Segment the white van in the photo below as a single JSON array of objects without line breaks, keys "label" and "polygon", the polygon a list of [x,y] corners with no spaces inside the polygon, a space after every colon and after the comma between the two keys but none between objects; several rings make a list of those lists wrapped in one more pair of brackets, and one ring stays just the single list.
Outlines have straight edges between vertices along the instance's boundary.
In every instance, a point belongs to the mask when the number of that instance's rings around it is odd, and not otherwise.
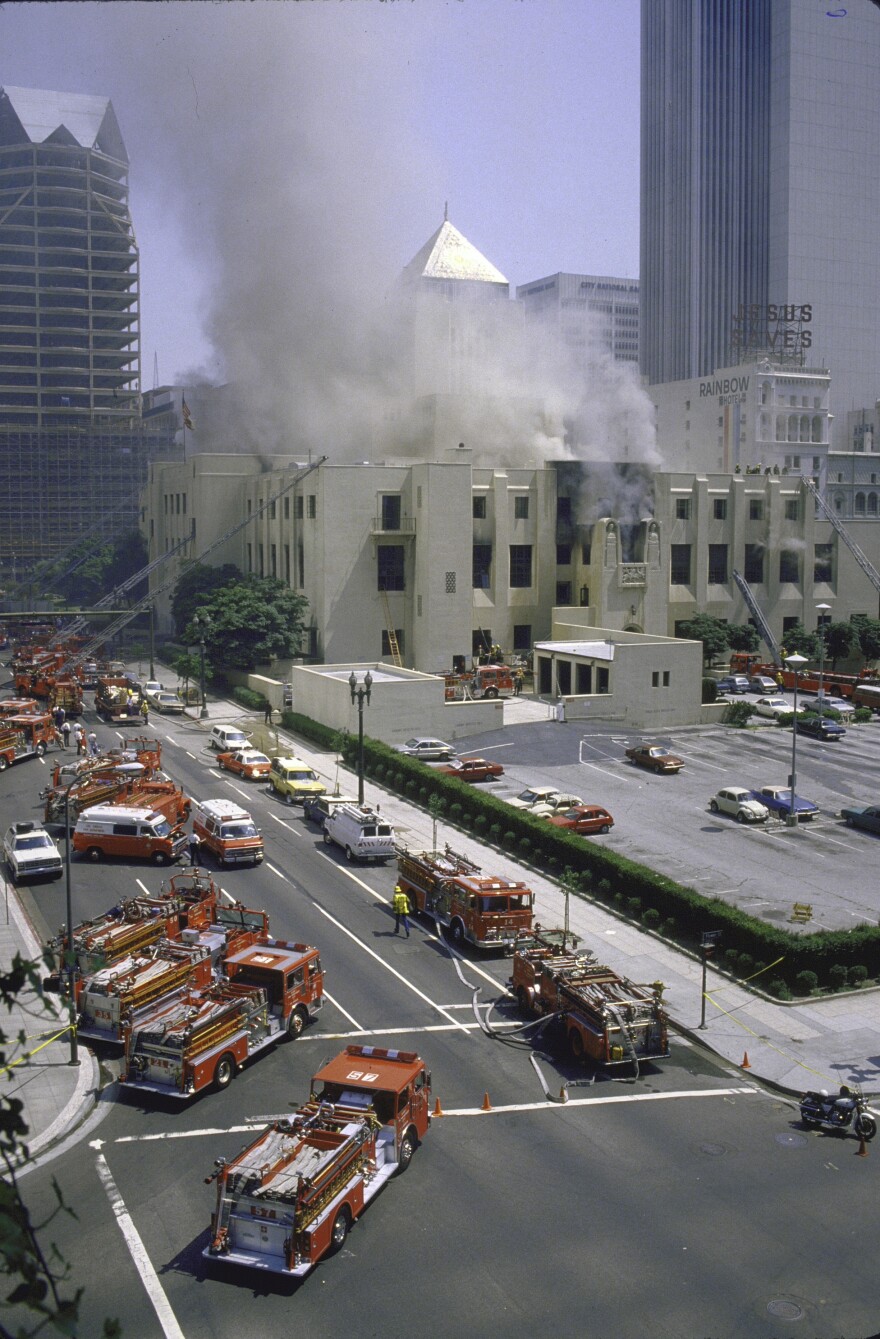
[{"label": "white van", "polygon": [[238,728],[226,726],[216,726],[212,729],[208,746],[221,752],[226,752],[247,747],[250,741],[248,735]]},{"label": "white van", "polygon": [[385,861],[394,857],[396,853],[393,828],[381,815],[365,807],[349,804],[340,804],[333,809],[324,822],[324,842],[328,844],[335,843],[344,849],[347,860],[374,861]]}]

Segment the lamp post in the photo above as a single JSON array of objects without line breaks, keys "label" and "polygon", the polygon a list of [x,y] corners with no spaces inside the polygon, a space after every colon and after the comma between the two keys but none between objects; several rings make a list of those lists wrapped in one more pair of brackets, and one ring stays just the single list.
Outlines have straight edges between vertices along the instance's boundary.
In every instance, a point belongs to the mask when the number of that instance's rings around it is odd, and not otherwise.
[{"label": "lamp post", "polygon": [[824,630],[824,618],[826,613],[830,611],[831,606],[826,603],[821,603],[816,606],[818,617],[817,630],[819,638],[820,661],[818,701],[820,718],[823,714],[823,701],[824,695],[823,682],[825,647]]},{"label": "lamp post", "polygon": [[155,680],[155,669],[154,665],[155,655],[154,622],[154,604],[150,601],[149,608],[149,656],[150,660],[149,667],[149,676],[151,681]]},{"label": "lamp post", "polygon": [[355,673],[352,669],[348,682],[350,688],[352,704],[358,703],[358,802],[362,807],[364,800],[363,751],[363,717],[364,701],[369,705],[373,679],[368,669],[365,675],[362,687],[358,685]]},{"label": "lamp post", "polygon": [[203,611],[197,611],[194,616],[193,623],[198,633],[200,653],[200,682],[201,702],[200,719],[206,719],[208,715],[205,686],[205,631],[210,622],[209,615]]},{"label": "lamp post", "polygon": [[794,715],[792,723],[792,767],[790,779],[790,810],[787,820],[788,826],[797,826],[798,821],[796,810],[796,786],[797,782],[796,771],[797,738],[798,694],[799,673],[807,662],[807,658],[798,654],[793,654],[785,659],[786,666],[794,673]]},{"label": "lamp post", "polygon": [[706,1030],[707,967],[708,959],[712,954],[721,936],[721,931],[703,931],[701,937],[702,973],[701,1006],[701,1013],[700,1030]]},{"label": "lamp post", "polygon": [[78,1042],[76,1024],[75,972],[73,944],[73,925],[72,902],[70,834],[70,797],[89,778],[87,774],[70,782],[67,787],[64,800],[66,907],[66,964],[70,1043],[69,1065],[77,1067],[80,1063],[78,1055]]}]

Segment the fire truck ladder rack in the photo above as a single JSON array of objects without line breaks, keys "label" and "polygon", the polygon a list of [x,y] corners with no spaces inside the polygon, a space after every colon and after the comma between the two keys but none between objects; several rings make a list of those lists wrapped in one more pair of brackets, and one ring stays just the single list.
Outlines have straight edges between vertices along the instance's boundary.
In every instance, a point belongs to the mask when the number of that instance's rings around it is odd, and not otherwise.
[{"label": "fire truck ladder rack", "polygon": [[741,593],[758,631],[768,648],[775,664],[781,664],[781,654],[779,645],[769,627],[748,583],[738,570],[733,569],[733,578]]},{"label": "fire truck ladder rack", "polygon": [[389,649],[393,664],[397,667],[402,667],[403,663],[395,631],[386,589],[383,585],[380,589],[387,632]]},{"label": "fire truck ladder rack", "polygon": [[[57,671],[60,675],[93,656],[105,640],[109,640],[139,614],[146,611],[155,600],[176,583],[179,574],[175,572],[138,601],[73,656]],[[323,456],[296,473],[289,483],[268,498],[248,516],[209,544],[192,559],[193,564],[201,562],[211,553],[258,518],[328,458]],[[191,541],[189,537],[153,560],[121,586],[109,597],[104,597],[109,601],[121,592],[131,589]],[[68,628],[63,635],[70,636],[73,629]]]},{"label": "fire truck ladder rack", "polygon": [[802,477],[801,481],[827,519],[849,549],[861,569],[868,577],[875,589],[880,593],[880,574],[850,535],[825,499],[819,492],[810,478]]}]

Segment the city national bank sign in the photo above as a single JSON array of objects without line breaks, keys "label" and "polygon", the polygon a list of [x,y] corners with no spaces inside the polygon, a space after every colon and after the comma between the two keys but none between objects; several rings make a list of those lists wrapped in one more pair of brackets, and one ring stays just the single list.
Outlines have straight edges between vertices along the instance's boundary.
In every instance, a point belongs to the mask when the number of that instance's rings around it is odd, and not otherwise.
[{"label": "city national bank sign", "polygon": [[712,397],[717,396],[719,406],[746,402],[750,378],[749,374],[704,381],[700,381],[700,398]]}]

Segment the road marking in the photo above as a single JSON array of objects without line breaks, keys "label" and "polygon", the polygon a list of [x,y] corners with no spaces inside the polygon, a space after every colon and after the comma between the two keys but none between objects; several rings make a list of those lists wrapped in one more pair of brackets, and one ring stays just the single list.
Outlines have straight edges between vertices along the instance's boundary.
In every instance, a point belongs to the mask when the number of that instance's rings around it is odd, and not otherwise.
[{"label": "road marking", "polygon": [[391,901],[382,894],[377,892],[344,866],[339,864],[329,855],[319,847],[316,850],[318,854],[332,865],[340,872],[344,874],[373,897],[387,905]]},{"label": "road marking", "polygon": [[266,861],[264,863],[266,868],[268,868],[275,874],[284,881],[288,881],[287,876],[270,862]]},{"label": "road marking", "polygon": [[435,1002],[360,939],[342,923],[317,903],[313,901],[313,906],[327,919],[346,935],[368,955],[433,1009],[442,1015],[458,1029],[464,1032],[468,1031],[467,1027],[447,1014],[442,1007]]},{"label": "road marking", "polygon": [[99,1152],[96,1158],[96,1168],[121,1232],[145,1290],[154,1309],[166,1339],[186,1339],[178,1323],[139,1234],[117,1187],[103,1154]]},{"label": "road marking", "polygon": [[225,784],[226,784],[244,798],[249,800],[250,798],[249,793],[243,790],[232,782],[224,778]]},{"label": "road marking", "polygon": [[280,819],[273,813],[269,812],[269,817],[274,821],[287,829],[298,837],[302,835],[291,825],[284,820]]},{"label": "road marking", "polygon": [[220,891],[221,891],[222,896],[226,898],[230,904],[235,905],[237,901],[237,899],[225,889],[221,887]]},{"label": "road marking", "polygon": [[360,1024],[345,1010],[337,1000],[324,989],[323,994],[324,998],[328,1000],[336,1007],[360,1034],[363,1030]]},{"label": "road marking", "polygon": [[199,760],[195,754],[188,750],[184,750],[189,757],[196,761]]},{"label": "road marking", "polygon": [[140,878],[136,878],[135,882],[142,890],[145,895],[149,897],[152,896],[151,892],[145,885]]}]

